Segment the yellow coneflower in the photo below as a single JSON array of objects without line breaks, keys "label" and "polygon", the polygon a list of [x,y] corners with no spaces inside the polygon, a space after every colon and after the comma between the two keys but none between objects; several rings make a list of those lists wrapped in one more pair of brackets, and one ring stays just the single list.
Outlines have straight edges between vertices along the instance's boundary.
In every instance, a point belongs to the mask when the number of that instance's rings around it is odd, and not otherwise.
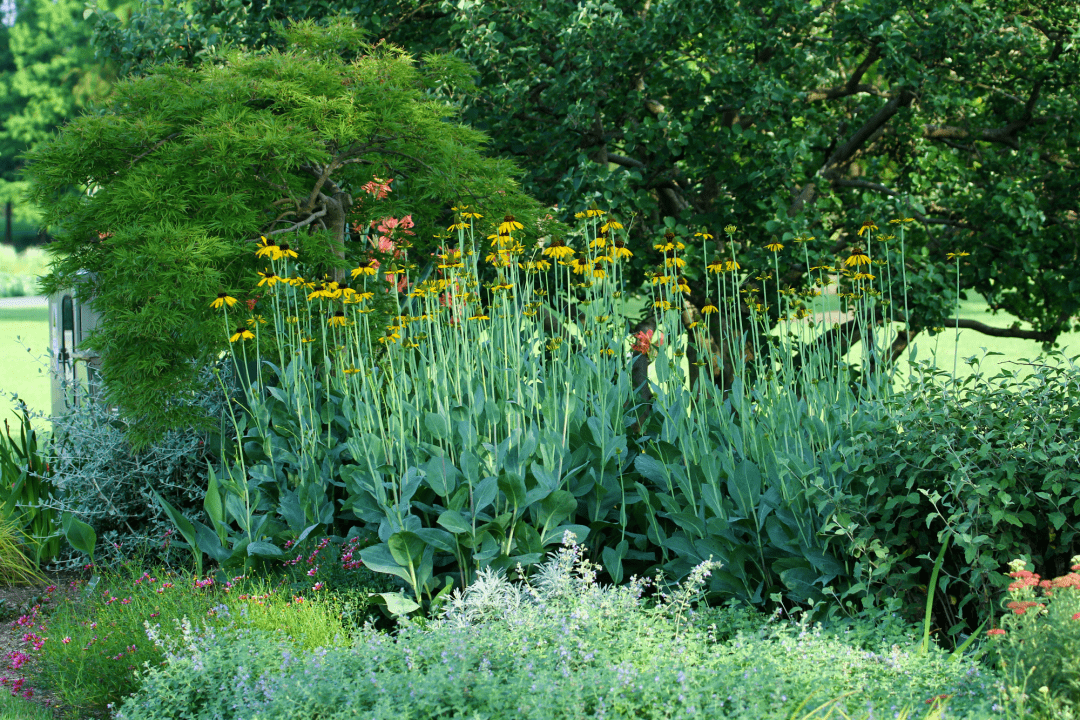
[{"label": "yellow coneflower", "polygon": [[737,231],[737,227],[730,224],[724,227],[724,232],[729,235],[733,234]]},{"label": "yellow coneflower", "polygon": [[844,262],[845,266],[850,267],[854,266],[857,267],[863,265],[870,265],[870,258],[865,254],[861,248],[855,248],[852,253]]},{"label": "yellow coneflower", "polygon": [[708,304],[701,309],[702,314],[706,315],[710,315],[718,312],[718,308],[714,305]]},{"label": "yellow coneflower", "polygon": [[490,317],[486,314],[481,313],[467,318],[470,320],[476,320],[480,321],[485,320],[490,320]]},{"label": "yellow coneflower", "polygon": [[953,259],[961,257],[969,256],[969,253],[965,252],[953,253],[951,252],[947,254],[948,259]]},{"label": "yellow coneflower", "polygon": [[337,310],[334,315],[327,320],[327,324],[330,326],[345,326],[347,322],[344,311]]},{"label": "yellow coneflower", "polygon": [[297,258],[298,256],[296,252],[290,249],[290,246],[287,244],[281,244],[279,247],[280,252],[282,257],[286,257]]},{"label": "yellow coneflower", "polygon": [[678,269],[682,268],[686,265],[686,261],[684,259],[677,257],[671,257],[665,259],[665,267],[674,267]]},{"label": "yellow coneflower", "polygon": [[609,218],[600,228],[600,233],[606,233],[610,230],[615,229],[624,229],[623,225],[613,218]]},{"label": "yellow coneflower", "polygon": [[320,299],[324,298],[328,299],[332,297],[330,293],[327,291],[326,286],[320,283],[321,284],[316,285],[314,290],[307,295],[307,301],[311,301],[314,299]]},{"label": "yellow coneflower", "polygon": [[263,271],[257,272],[261,279],[260,279],[257,285],[259,287],[265,285],[270,288],[274,287],[274,285],[281,281],[281,278],[272,271],[262,272]]},{"label": "yellow coneflower", "polygon": [[361,369],[351,367],[344,369],[344,374],[349,375],[361,372]]},{"label": "yellow coneflower", "polygon": [[603,235],[598,235],[591,243],[590,241],[589,247],[592,249],[598,248],[602,248],[606,247],[607,243],[607,238]]},{"label": "yellow coneflower", "polygon": [[346,287],[342,289],[341,300],[343,304],[351,304],[359,302],[358,294],[354,289]]},{"label": "yellow coneflower", "polygon": [[286,316],[285,319],[288,324],[296,324],[299,322],[299,318],[296,316]]},{"label": "yellow coneflower", "polygon": [[685,294],[690,294],[690,289],[685,278],[680,276],[676,278],[675,282],[677,290]]},{"label": "yellow coneflower", "polygon": [[703,240],[711,240],[715,238],[708,232],[701,231],[703,232],[696,232],[693,236],[703,238]]},{"label": "yellow coneflower", "polygon": [[740,270],[741,266],[734,260],[729,260],[724,262],[724,271],[731,271]]},{"label": "yellow coneflower", "polygon": [[490,290],[495,291],[509,290],[513,288],[513,284],[506,282],[499,282],[501,283],[492,286]]},{"label": "yellow coneflower", "polygon": [[591,272],[594,278],[602,279],[606,277],[606,270],[603,268],[598,266],[594,266]]},{"label": "yellow coneflower", "polygon": [[723,272],[724,268],[724,261],[719,258],[715,258],[712,263],[707,265],[707,271],[716,274]]},{"label": "yellow coneflower", "polygon": [[504,218],[503,222],[499,225],[498,231],[500,235],[505,234],[511,234],[516,229],[523,229],[523,225],[515,219],[513,215],[507,214]]},{"label": "yellow coneflower", "polygon": [[218,294],[217,298],[211,302],[211,308],[216,309],[223,307],[221,306],[232,307],[238,302],[236,298],[229,296],[228,294],[223,292]]},{"label": "yellow coneflower", "polygon": [[500,232],[496,234],[488,235],[487,239],[491,240],[491,247],[503,247],[514,242],[514,239],[511,234]]},{"label": "yellow coneflower", "polygon": [[265,324],[268,322],[260,315],[254,315],[246,321],[248,326],[252,327],[257,324]]},{"label": "yellow coneflower", "polygon": [[554,337],[547,340],[546,346],[547,350],[552,352],[558,350],[562,343],[563,339],[559,337]]},{"label": "yellow coneflower", "polygon": [[553,258],[556,260],[561,260],[570,257],[574,254],[574,250],[570,248],[560,239],[555,239],[542,251],[542,255]]},{"label": "yellow coneflower", "polygon": [[792,241],[799,244],[800,244],[815,240],[815,236],[798,236]]},{"label": "yellow coneflower", "polygon": [[246,327],[239,327],[236,331],[230,338],[230,342],[234,343],[239,340],[255,339],[255,335]]},{"label": "yellow coneflower", "polygon": [[376,261],[374,261],[365,266],[361,266],[356,268],[351,271],[351,277],[354,279],[362,275],[369,276],[375,276],[379,270],[372,264]]},{"label": "yellow coneflower", "polygon": [[774,252],[774,253],[783,250],[784,245],[778,242],[774,241],[774,242],[770,243],[765,246],[767,250]]},{"label": "yellow coneflower", "polygon": [[268,257],[273,261],[281,260],[282,254],[281,250],[275,241],[269,239],[264,236],[260,236],[260,243],[259,248],[256,252],[256,257]]},{"label": "yellow coneflower", "polygon": [[857,281],[864,280],[873,280],[876,276],[872,274],[858,272],[853,275],[852,279]]},{"label": "yellow coneflower", "polygon": [[666,284],[671,278],[665,275],[653,275],[652,278],[652,284],[655,285],[659,284],[662,285]]},{"label": "yellow coneflower", "polygon": [[861,238],[865,233],[878,230],[878,226],[871,220],[866,220],[863,224],[858,232],[858,234]]},{"label": "yellow coneflower", "polygon": [[663,310],[669,310],[673,309],[673,305],[669,301],[665,300],[658,300],[653,302],[653,307],[662,309]]},{"label": "yellow coneflower", "polygon": [[592,264],[585,258],[578,258],[569,264],[574,273],[580,275],[592,269]]},{"label": "yellow coneflower", "polygon": [[469,224],[462,221],[460,221],[447,227],[447,230],[450,231],[465,230],[469,228]]},{"label": "yellow coneflower", "polygon": [[625,242],[621,240],[615,240],[613,243],[612,255],[614,260],[628,259],[634,255],[625,245]]}]

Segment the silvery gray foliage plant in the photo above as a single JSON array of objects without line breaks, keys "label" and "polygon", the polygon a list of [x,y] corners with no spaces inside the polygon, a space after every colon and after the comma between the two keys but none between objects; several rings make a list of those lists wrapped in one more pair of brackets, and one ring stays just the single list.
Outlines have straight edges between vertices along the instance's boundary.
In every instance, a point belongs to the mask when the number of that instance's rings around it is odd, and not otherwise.
[{"label": "silvery gray foliage plant", "polygon": [[927,655],[918,654],[916,642],[887,636],[871,646],[852,646],[810,624],[771,622],[722,639],[711,621],[721,609],[699,614],[683,626],[688,609],[711,567],[702,567],[676,590],[658,595],[655,607],[647,608],[642,596],[646,581],[634,581],[625,587],[598,587],[593,565],[585,560],[582,548],[570,541],[525,581],[514,583],[495,571],[483,571],[471,586],[452,595],[440,616],[429,623],[405,622],[393,636],[367,625],[352,640],[332,648],[301,654],[287,638],[237,627],[202,637],[179,622],[180,639],[166,640],[155,628],[154,639],[172,649],[165,667],[145,669],[140,691],[126,700],[114,720],[173,720],[180,718],[227,720],[307,720],[459,718],[521,718],[529,720],[652,717],[725,718],[764,720],[821,717],[924,717],[941,709],[925,700],[947,695],[949,718],[986,718],[999,714],[992,707],[1000,683],[971,662],[954,660],[935,646]]},{"label": "silvery gray foliage plant", "polygon": [[[207,482],[208,433],[193,430],[171,431],[139,453],[134,453],[125,438],[125,424],[107,407],[100,403],[84,402],[66,414],[54,419],[50,461],[54,482],[59,491],[53,505],[59,513],[69,511],[95,529],[99,540],[95,559],[106,563],[137,553],[152,556],[158,561],[169,562],[172,558],[187,559],[186,551],[178,554],[170,550],[174,526],[153,499],[152,487],[186,515],[200,516]],[[225,404],[225,395],[209,368],[200,375],[203,392],[182,402],[200,407],[208,417],[221,417]],[[86,562],[81,554],[69,548],[67,554],[57,561],[58,567],[74,567]]]}]

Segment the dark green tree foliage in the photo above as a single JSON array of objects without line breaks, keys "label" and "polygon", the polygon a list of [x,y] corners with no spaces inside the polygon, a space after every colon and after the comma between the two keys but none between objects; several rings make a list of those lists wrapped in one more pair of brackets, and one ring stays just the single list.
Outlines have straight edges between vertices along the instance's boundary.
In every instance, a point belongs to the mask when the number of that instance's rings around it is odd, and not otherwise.
[{"label": "dark green tree foliage", "polygon": [[[304,23],[284,32],[290,50],[254,56],[232,53],[202,64],[198,69],[166,64],[141,78],[119,83],[102,114],[81,117],[30,153],[26,171],[36,200],[57,235],[57,259],[44,285],[50,290],[72,283],[78,270],[88,270],[87,288],[104,319],[89,345],[104,356],[103,376],[111,398],[132,423],[132,441],[139,445],[166,429],[204,422],[191,407],[165,401],[192,388],[197,366],[217,357],[229,340],[220,312],[209,306],[219,292],[247,298],[257,282],[255,250],[261,234],[286,242],[329,271],[355,266],[361,247],[346,241],[349,221],[371,219],[356,214],[353,198],[374,175],[395,179],[392,201],[379,207],[379,215],[412,212],[419,253],[446,224],[450,204],[462,200],[492,218],[512,210],[526,226],[535,228],[539,206],[518,191],[511,162],[482,157],[483,134],[453,122],[453,109],[420,94],[425,84],[456,81],[455,63],[431,56],[422,71],[398,47],[365,45],[359,31],[340,21],[325,31]],[[341,59],[347,47],[356,61]],[[88,189],[71,193],[73,184]]]},{"label": "dark green tree foliage", "polygon": [[21,202],[25,186],[21,181],[19,156],[37,143],[51,137],[58,127],[84,110],[107,93],[113,74],[95,59],[95,52],[90,43],[92,28],[81,20],[84,4],[76,0],[19,0],[15,22],[11,27],[0,26],[0,201]]},{"label": "dark green tree foliage", "polygon": [[[665,221],[718,232],[728,223],[738,226],[740,263],[751,269],[770,269],[773,258],[761,247],[770,240],[815,235],[810,262],[823,265],[853,249],[862,221],[914,216],[918,222],[906,238],[907,276],[911,288],[909,328],[916,331],[948,324],[954,298],[947,252],[966,251],[960,286],[982,292],[993,306],[1033,323],[1034,331],[961,321],[960,326],[996,335],[1053,342],[1080,308],[1077,146],[1080,135],[1074,79],[1079,71],[1080,4],[1040,0],[950,2],[865,0],[755,2],[678,0],[455,2],[356,2],[350,11],[376,32],[417,50],[448,48],[477,68],[477,93],[447,92],[464,107],[464,119],[490,135],[493,149],[526,167],[525,190],[568,215],[595,201],[623,216],[643,213],[634,229],[639,272],[658,261],[650,246]],[[190,16],[152,6],[128,26],[103,23],[104,50],[133,66],[157,56],[164,37],[177,38],[181,29],[206,43],[216,37],[257,44],[272,12],[300,11],[299,6],[236,3],[195,2]],[[780,265],[782,279],[794,287],[806,281],[801,254],[789,245]],[[705,301],[700,258],[687,269],[698,307]],[[859,339],[844,328],[841,343]],[[901,334],[897,352],[912,338]],[[308,17],[324,11],[313,4]]]}]

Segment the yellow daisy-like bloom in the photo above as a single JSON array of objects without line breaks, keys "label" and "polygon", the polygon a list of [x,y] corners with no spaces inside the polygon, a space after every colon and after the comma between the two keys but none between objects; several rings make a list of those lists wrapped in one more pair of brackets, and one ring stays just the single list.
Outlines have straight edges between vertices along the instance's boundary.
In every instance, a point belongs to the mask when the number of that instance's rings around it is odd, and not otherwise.
[{"label": "yellow daisy-like bloom", "polygon": [[467,318],[470,320],[476,320],[480,321],[484,320],[488,320],[491,318],[486,314],[481,313]]},{"label": "yellow daisy-like bloom", "polygon": [[873,280],[876,276],[872,274],[858,272],[853,275],[853,280]]},{"label": "yellow daisy-like bloom", "polygon": [[265,324],[268,322],[260,315],[255,315],[246,321],[248,326],[252,327],[257,324]]},{"label": "yellow daisy-like bloom", "polygon": [[494,291],[509,290],[513,288],[513,283],[502,282],[491,287],[491,290]]},{"label": "yellow daisy-like bloom", "polygon": [[598,263],[613,262],[613,257],[606,255],[599,255],[594,258],[593,262]]},{"label": "yellow daisy-like bloom", "polygon": [[262,272],[258,273],[261,278],[258,283],[258,287],[266,286],[271,288],[282,279],[272,271]]},{"label": "yellow daisy-like bloom", "polygon": [[676,257],[672,257],[665,260],[665,266],[668,267],[683,268],[686,264],[685,260],[681,258]]},{"label": "yellow daisy-like bloom", "polygon": [[359,302],[358,294],[354,289],[346,287],[347,288],[342,288],[341,295],[342,304],[351,304]]},{"label": "yellow daisy-like bloom", "polygon": [[902,220],[898,218],[888,220],[889,224],[899,224],[903,221]]},{"label": "yellow daisy-like bloom", "polygon": [[710,304],[703,307],[701,311],[703,315],[710,315],[718,312],[718,308],[711,304]]},{"label": "yellow daisy-like bloom", "polygon": [[728,225],[724,227],[724,232],[728,234],[733,234],[737,231],[737,227],[733,225]]},{"label": "yellow daisy-like bloom", "polygon": [[614,260],[628,259],[634,255],[625,245],[625,242],[616,239],[613,244],[612,253]]},{"label": "yellow daisy-like bloom", "polygon": [[715,238],[709,232],[696,232],[693,236],[702,238],[705,240],[711,240]]},{"label": "yellow daisy-like bloom", "polygon": [[673,305],[669,301],[665,300],[658,300],[653,302],[653,306],[660,309],[665,310],[669,310],[673,309]]},{"label": "yellow daisy-like bloom", "polygon": [[613,218],[609,218],[600,228],[600,233],[606,233],[612,229],[624,229],[624,226]]},{"label": "yellow daisy-like bloom", "polygon": [[600,235],[591,242],[590,241],[589,247],[593,249],[598,248],[602,248],[606,247],[607,243],[607,239],[604,235]]},{"label": "yellow daisy-like bloom", "polygon": [[378,269],[370,264],[369,265],[357,267],[351,271],[351,277],[354,279],[362,275],[367,276],[373,276],[377,274]]},{"label": "yellow daisy-like bloom", "polygon": [[269,257],[272,261],[280,260],[282,256],[282,252],[277,243],[269,239],[264,236],[260,236],[260,243],[259,248],[256,252],[256,257]]},{"label": "yellow daisy-like bloom", "polygon": [[487,262],[497,268],[507,267],[511,264],[510,253],[505,251],[495,253],[491,253],[485,258]]},{"label": "yellow daisy-like bloom", "polygon": [[223,305],[227,307],[233,307],[238,302],[236,298],[230,296],[226,293],[219,293],[216,299],[211,302],[211,308],[216,309],[221,308]]},{"label": "yellow daisy-like bloom", "polygon": [[280,252],[282,257],[286,257],[297,258],[298,256],[296,252],[290,249],[290,246],[287,244],[281,244],[279,247]]},{"label": "yellow daisy-like bloom", "polygon": [[729,271],[740,270],[741,266],[734,260],[730,260],[724,262],[724,270]]},{"label": "yellow daisy-like bloom", "polygon": [[652,277],[652,284],[655,285],[660,284],[662,285],[667,283],[671,278],[665,275],[656,275]]},{"label": "yellow daisy-like bloom", "polygon": [[712,273],[717,274],[721,273],[724,269],[724,261],[719,258],[715,258],[713,262],[707,265],[707,271]]},{"label": "yellow daisy-like bloom", "polygon": [[287,316],[285,319],[288,324],[297,324],[299,320],[300,319],[296,316]]},{"label": "yellow daisy-like bloom", "polygon": [[654,248],[658,251],[666,253],[673,251],[675,247],[673,243],[667,242],[669,243],[662,243],[654,244]]},{"label": "yellow daisy-like bloom", "polygon": [[878,226],[871,221],[867,220],[869,221],[864,222],[859,231],[858,230],[858,234],[861,238],[865,233],[878,230]]},{"label": "yellow daisy-like bloom", "polygon": [[870,265],[870,258],[865,254],[861,248],[856,248],[851,256],[848,257],[843,263],[848,267],[866,265]]},{"label": "yellow daisy-like bloom", "polygon": [[239,340],[255,339],[255,335],[246,327],[239,327],[236,331],[230,338],[230,342],[234,343]]},{"label": "yellow daisy-like bloom", "polygon": [[514,242],[513,236],[508,233],[499,232],[498,234],[488,235],[487,239],[492,240],[491,245],[493,247],[506,247]]},{"label": "yellow daisy-like bloom", "polygon": [[784,248],[783,244],[777,242],[773,242],[766,245],[766,249],[775,253],[780,251]]},{"label": "yellow daisy-like bloom", "polygon": [[574,250],[566,245],[561,239],[555,239],[542,251],[542,255],[553,258],[557,260],[562,260],[570,257],[574,255]]},{"label": "yellow daisy-like bloom", "polygon": [[677,290],[685,294],[690,294],[690,289],[684,277],[680,277],[676,279],[676,286]]},{"label": "yellow daisy-like bloom", "polygon": [[595,278],[599,278],[601,279],[606,277],[606,272],[604,268],[598,266],[594,266],[592,270],[592,276]]},{"label": "yellow daisy-like bloom", "polygon": [[951,252],[947,254],[948,259],[953,259],[961,257],[969,256],[969,253],[965,252],[953,253]]},{"label": "yellow daisy-like bloom", "polygon": [[332,295],[323,284],[320,284],[315,287],[314,291],[307,295],[307,299],[309,302],[315,299],[323,299],[321,298],[331,299]]},{"label": "yellow daisy-like bloom", "polygon": [[331,326],[345,326],[347,322],[344,312],[340,310],[335,312],[335,314],[327,320],[327,324]]},{"label": "yellow daisy-like bloom", "polygon": [[580,275],[592,269],[592,264],[585,258],[578,258],[569,264],[574,273]]},{"label": "yellow daisy-like bloom", "polygon": [[523,229],[523,225],[519,222],[517,222],[514,216],[509,214],[504,217],[503,221],[499,226],[498,230],[499,234],[510,234],[516,229]]},{"label": "yellow daisy-like bloom", "polygon": [[469,224],[462,221],[460,221],[447,227],[447,230],[450,231],[465,230],[469,228]]}]

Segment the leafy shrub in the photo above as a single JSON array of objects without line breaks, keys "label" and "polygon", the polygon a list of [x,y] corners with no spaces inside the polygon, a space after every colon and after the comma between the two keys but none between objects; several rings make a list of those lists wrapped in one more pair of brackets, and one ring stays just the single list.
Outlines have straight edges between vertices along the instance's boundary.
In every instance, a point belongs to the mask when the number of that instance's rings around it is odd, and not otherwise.
[{"label": "leafy shrub", "polygon": [[915,655],[913,638],[904,645],[881,642],[870,651],[856,648],[809,624],[768,623],[752,631],[739,629],[725,641],[704,621],[714,613],[690,613],[710,568],[699,567],[684,584],[649,608],[641,598],[646,582],[634,579],[628,586],[603,588],[595,583],[597,567],[583,560],[581,549],[571,544],[537,569],[527,583],[510,583],[497,571],[485,569],[467,590],[455,592],[439,618],[425,623],[405,622],[395,637],[368,628],[352,647],[336,647],[297,657],[295,649],[269,634],[236,633],[226,642],[193,637],[189,651],[146,673],[141,690],[121,706],[117,720],[199,717],[265,719],[373,717],[380,718],[473,717],[504,718],[675,717],[791,718],[809,716],[816,707],[856,717],[897,713],[949,703],[949,717],[988,717],[997,688],[994,679],[969,662],[953,662],[936,647],[926,656]]},{"label": "leafy shrub", "polygon": [[[138,554],[149,563],[176,564],[175,547],[183,547],[183,542],[172,542],[173,524],[155,501],[154,490],[187,515],[201,515],[207,480],[207,465],[227,431],[222,430],[220,436],[193,430],[169,432],[160,441],[135,454],[125,437],[126,424],[102,403],[85,402],[54,421],[50,461],[56,496],[50,504],[55,510],[70,512],[93,527],[102,544],[97,556],[110,564]],[[173,400],[196,406],[208,417],[220,417],[225,405],[225,395],[209,369],[200,374],[204,390],[200,396]],[[69,552],[60,565],[73,566],[83,562],[81,554]]]},{"label": "leafy shrub", "polygon": [[1007,611],[998,628],[991,630],[990,655],[1006,681],[1010,698],[1021,714],[1030,698],[1030,708],[1037,716],[1074,717],[1080,707],[1080,608],[1080,556],[1073,556],[1072,572],[1048,581],[1027,569],[1024,560],[1013,560],[1008,576],[1012,579],[1004,603]]},{"label": "leafy shrub", "polygon": [[927,370],[913,386],[866,419],[845,450],[856,478],[847,491],[832,494],[838,511],[833,531],[847,538],[862,568],[858,581],[880,597],[898,599],[909,608],[920,602],[933,560],[947,534],[953,539],[943,562],[934,616],[951,635],[973,629],[990,617],[997,593],[993,581],[1013,557],[1024,557],[1055,574],[1064,574],[1080,534],[1080,397],[1080,371],[1073,360],[1051,357],[1029,364],[1034,371],[1025,377],[1008,368],[988,380],[979,372],[952,386],[940,386]]}]

